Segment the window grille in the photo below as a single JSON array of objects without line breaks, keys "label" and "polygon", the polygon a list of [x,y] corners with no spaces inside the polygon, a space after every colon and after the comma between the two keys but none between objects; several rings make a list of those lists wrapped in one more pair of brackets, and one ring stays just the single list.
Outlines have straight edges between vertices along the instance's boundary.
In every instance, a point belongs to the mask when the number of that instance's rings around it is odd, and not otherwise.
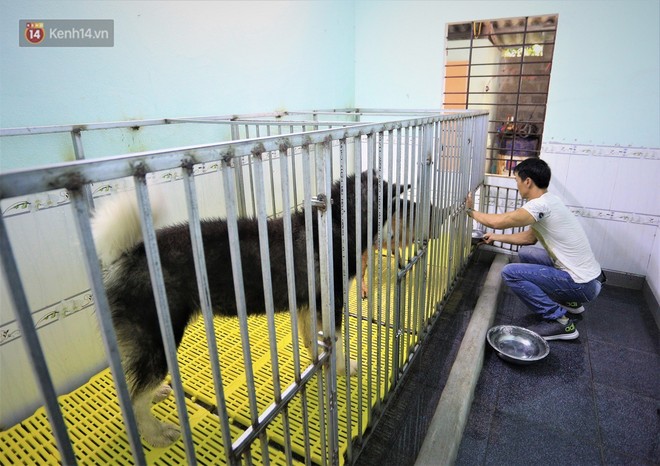
[{"label": "window grille", "polygon": [[456,23],[448,24],[446,42],[445,85],[443,106],[447,109],[477,109],[490,111],[486,167],[486,173],[510,176],[518,162],[529,157],[538,157],[541,148],[547,104],[547,98],[558,19],[557,15],[538,16]]}]

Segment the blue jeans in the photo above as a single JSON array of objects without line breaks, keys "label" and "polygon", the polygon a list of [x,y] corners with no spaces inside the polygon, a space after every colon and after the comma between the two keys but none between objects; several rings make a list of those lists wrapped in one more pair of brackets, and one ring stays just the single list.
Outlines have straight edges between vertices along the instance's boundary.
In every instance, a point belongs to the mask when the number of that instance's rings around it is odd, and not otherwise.
[{"label": "blue jeans", "polygon": [[597,278],[586,283],[575,283],[568,272],[555,268],[551,259],[544,248],[527,246],[520,249],[519,254],[520,263],[507,264],[502,271],[502,277],[511,290],[517,295],[530,310],[549,320],[563,317],[567,311],[559,303],[575,302],[584,303],[591,301],[599,295],[602,284]]}]

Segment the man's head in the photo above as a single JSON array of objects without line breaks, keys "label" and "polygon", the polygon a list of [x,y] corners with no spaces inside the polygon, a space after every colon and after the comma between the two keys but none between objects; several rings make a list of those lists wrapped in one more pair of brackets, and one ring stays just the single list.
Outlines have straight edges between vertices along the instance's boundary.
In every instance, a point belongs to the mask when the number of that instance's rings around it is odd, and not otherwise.
[{"label": "man's head", "polygon": [[529,178],[537,188],[544,190],[548,187],[551,177],[551,170],[547,163],[539,158],[527,158],[519,163],[514,169],[513,173],[523,182]]}]

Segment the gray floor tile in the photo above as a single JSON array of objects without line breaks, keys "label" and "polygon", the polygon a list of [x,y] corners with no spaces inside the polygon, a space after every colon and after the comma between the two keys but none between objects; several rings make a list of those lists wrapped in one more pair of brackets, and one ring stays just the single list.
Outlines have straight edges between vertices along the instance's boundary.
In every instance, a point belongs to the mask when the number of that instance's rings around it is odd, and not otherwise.
[{"label": "gray floor tile", "polygon": [[572,435],[566,434],[550,426],[541,419],[533,421],[513,415],[506,414],[496,411],[493,420],[485,460],[482,464],[497,466],[505,465],[509,466],[552,465],[602,465],[600,450],[596,444],[588,443]]},{"label": "gray floor tile", "polygon": [[590,346],[590,354],[594,381],[609,386],[624,389],[648,397],[660,400],[660,355],[627,348],[615,344],[598,341],[591,341]]},{"label": "gray floor tile", "polygon": [[540,422],[558,432],[563,432],[578,439],[596,444],[599,440],[596,413],[589,379],[582,377],[570,380],[556,375],[533,377],[528,374],[521,372],[517,377],[509,377],[507,385],[501,387],[497,408],[503,412],[531,422]]},{"label": "gray floor tile", "polygon": [[647,461],[658,461],[660,457],[660,401],[643,397],[627,391],[613,388],[600,384],[595,384],[596,401],[603,445],[605,450],[617,452],[630,456],[643,458]]},{"label": "gray floor tile", "polygon": [[659,350],[660,338],[657,326],[643,300],[641,291],[624,290],[606,287],[601,294],[587,309],[584,313],[584,324],[588,329],[590,339],[607,342],[620,346],[657,354]]},{"label": "gray floor tile", "polygon": [[470,416],[464,432],[456,461],[455,466],[466,466],[480,464],[484,463],[491,425],[491,420],[495,410],[493,405],[474,402],[471,408],[471,413],[475,414]]}]

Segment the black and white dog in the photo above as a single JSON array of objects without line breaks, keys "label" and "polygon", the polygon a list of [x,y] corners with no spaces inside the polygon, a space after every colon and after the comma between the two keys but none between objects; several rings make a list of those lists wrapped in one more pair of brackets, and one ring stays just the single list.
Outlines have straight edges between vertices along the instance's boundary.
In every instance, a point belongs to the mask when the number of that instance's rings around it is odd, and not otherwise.
[{"label": "black and white dog", "polygon": [[[162,400],[169,395],[171,388],[163,383],[168,372],[135,198],[120,195],[100,206],[93,220],[93,229],[99,256],[104,268],[106,290],[133,406],[141,435],[151,446],[162,447],[172,443],[181,435],[178,426],[159,422],[151,412],[152,402]],[[178,347],[188,324],[199,314],[200,305],[188,223],[157,229],[157,240],[175,340]],[[237,315],[227,223],[223,219],[202,220],[201,227],[212,302],[216,315]],[[317,221],[313,222],[314,263],[317,283],[317,296],[309,296],[307,276],[305,214],[299,210],[292,214],[293,245],[295,284],[301,335],[309,351],[316,334],[310,327],[309,304],[313,298],[320,313],[318,230]],[[373,183],[368,183],[368,172],[361,174],[361,193],[356,193],[354,175],[346,179],[347,201],[347,233],[348,251],[355,251],[358,244],[363,252],[368,248],[367,234],[370,221],[374,236],[378,231],[378,176],[373,172]],[[257,219],[238,219],[238,229],[247,312],[257,314],[265,311]],[[273,298],[276,311],[284,311],[289,309],[283,219],[278,218],[267,221]],[[342,238],[341,223],[340,182],[334,182],[332,189],[332,227],[335,318],[337,334],[341,334],[343,299],[341,242]],[[338,371],[342,375],[346,370],[342,343],[335,345]],[[384,221],[390,216],[386,213],[388,184],[383,180],[382,212]],[[361,197],[361,231],[356,231],[356,195]],[[357,261],[349,259],[348,270],[350,278],[356,276]],[[369,190],[373,193],[372,218],[367,215]],[[350,373],[356,374],[357,364],[351,360]],[[157,204],[154,209],[154,219],[161,209]]]}]

